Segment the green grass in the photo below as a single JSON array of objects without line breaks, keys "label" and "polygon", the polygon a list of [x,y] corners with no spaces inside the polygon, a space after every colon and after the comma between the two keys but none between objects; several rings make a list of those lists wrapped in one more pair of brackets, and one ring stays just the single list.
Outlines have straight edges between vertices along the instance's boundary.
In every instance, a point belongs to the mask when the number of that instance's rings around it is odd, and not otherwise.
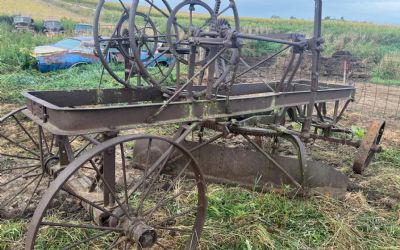
[{"label": "green grass", "polygon": [[381,153],[377,155],[377,161],[381,161],[388,165],[390,165],[397,168],[400,168],[400,149],[386,149]]},{"label": "green grass", "polygon": [[[323,20],[323,35],[326,41],[323,53],[324,56],[330,56],[335,52],[339,50],[345,50],[350,52],[359,60],[371,66],[371,81],[380,84],[400,85],[400,68],[399,64],[400,44],[400,26],[382,25],[360,22],[355,22],[340,20]],[[295,19],[286,20],[282,19],[273,19],[255,18],[243,17],[241,21],[242,32],[247,33],[265,34],[268,33],[301,33],[311,36],[313,27],[313,23],[307,20]],[[42,3],[47,3],[56,11],[62,8],[64,17],[62,21],[67,30],[71,30],[73,26],[76,22],[91,22],[93,14],[93,10],[98,2],[97,0],[86,0],[82,1],[72,0],[43,0]],[[243,52],[249,56],[256,56],[268,54],[278,51],[281,47],[280,45],[262,42],[256,42],[247,42]],[[115,23],[120,16],[120,7],[118,3],[107,3],[105,10],[105,21],[111,23]],[[9,53],[14,55],[15,50],[6,48],[2,51],[4,45],[0,47],[0,58],[5,56],[15,61],[17,59],[10,57]],[[153,19],[155,23],[164,24],[166,19],[154,14]],[[40,19],[45,18],[38,14],[38,8],[32,6],[32,15]],[[35,38],[28,42],[33,45],[40,43],[42,38]],[[206,18],[203,16],[195,16],[195,22],[203,22]],[[11,44],[7,41],[2,44]],[[26,48],[26,45],[19,48]],[[86,17],[83,21],[81,17]],[[185,17],[184,13],[180,15]],[[27,2],[26,5],[32,4]]]},{"label": "green grass", "polygon": [[[72,69],[44,74],[38,72],[34,69],[23,71],[17,71],[11,74],[4,75],[0,75],[0,102],[5,103],[20,103],[24,100],[21,94],[22,91],[59,90],[86,89],[91,88],[97,88],[99,82],[101,70],[100,65],[86,65],[76,68],[72,68]],[[121,86],[108,76],[105,76],[102,87],[108,87],[112,88]]]},{"label": "green grass", "polygon": [[395,213],[383,215],[374,210],[368,211],[368,209],[356,211],[348,209],[354,204],[331,200],[327,198],[316,197],[308,199],[295,199],[281,195],[256,193],[238,188],[229,188],[217,186],[210,186],[208,196],[209,200],[208,217],[205,229],[204,243],[205,249],[336,249],[395,249],[400,239],[400,229],[397,224],[397,218]]},{"label": "green grass", "polygon": [[6,221],[0,220],[0,250],[18,249],[17,245],[22,246],[18,244],[16,244],[16,242],[20,241],[24,234],[25,228],[25,221]]},{"label": "green grass", "polygon": [[[313,197],[304,199],[269,193],[259,193],[235,187],[226,187],[218,185],[209,185],[208,190],[208,213],[201,244],[202,249],[217,249],[221,250],[236,249],[396,249],[400,240],[400,230],[397,213],[400,212],[400,205],[389,212],[368,206],[357,200],[357,194],[347,197],[344,202],[322,197]],[[37,246],[41,249],[68,244],[84,239],[91,231],[77,229],[68,233],[58,230],[49,230],[38,239]],[[10,249],[14,247],[23,245],[22,238],[25,232],[25,221],[2,221],[0,225],[0,249]],[[107,237],[98,242],[99,249],[103,248],[102,244],[107,241]]]}]

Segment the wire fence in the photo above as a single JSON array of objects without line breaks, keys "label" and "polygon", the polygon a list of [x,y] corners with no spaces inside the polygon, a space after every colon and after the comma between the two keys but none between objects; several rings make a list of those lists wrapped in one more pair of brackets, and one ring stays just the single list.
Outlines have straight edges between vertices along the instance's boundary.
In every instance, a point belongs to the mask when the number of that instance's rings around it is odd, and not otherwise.
[{"label": "wire fence", "polygon": [[[356,96],[355,101],[349,106],[350,110],[364,113],[375,118],[396,119],[400,119],[400,81],[398,86],[394,85],[373,84],[372,79],[373,65],[358,58],[352,56],[348,53],[344,52],[338,52],[328,58],[322,57],[320,67],[320,82],[323,82],[332,84],[351,85],[356,87]],[[273,62],[269,62],[268,65],[262,65],[260,72],[263,72],[261,77],[270,81],[279,81],[281,78],[285,69],[289,63],[289,56],[275,58]],[[296,75],[295,79],[311,79],[311,55],[305,55],[302,63]],[[253,81],[260,80],[256,76]],[[253,58],[253,63],[258,60]]]}]

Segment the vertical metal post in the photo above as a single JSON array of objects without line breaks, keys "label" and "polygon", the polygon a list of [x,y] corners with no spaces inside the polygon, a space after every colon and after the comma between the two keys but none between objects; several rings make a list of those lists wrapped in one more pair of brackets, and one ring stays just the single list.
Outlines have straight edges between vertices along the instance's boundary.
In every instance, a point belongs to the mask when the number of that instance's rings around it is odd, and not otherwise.
[{"label": "vertical metal post", "polygon": [[175,66],[176,74],[176,87],[178,90],[181,84],[180,63],[178,59],[177,58],[173,59],[176,61],[176,68]]},{"label": "vertical metal post", "polygon": [[44,170],[45,171],[47,171],[43,168],[45,168],[44,160],[43,147],[43,138],[42,133],[43,129],[39,124],[38,129],[39,146],[40,155],[40,159],[41,165]]},{"label": "vertical metal post", "polygon": [[124,64],[125,68],[124,71],[125,81],[128,81],[130,77],[131,73],[130,73],[132,69],[131,64],[129,60],[130,59],[128,59],[124,57]]},{"label": "vertical metal post", "polygon": [[[209,65],[208,72],[207,86],[206,93],[206,98],[210,100],[211,100],[212,96],[212,92],[214,83],[215,83],[215,79],[216,63],[217,60],[213,62]],[[212,55],[213,58],[217,53],[217,51],[215,48],[211,48],[210,50],[210,54]]]},{"label": "vertical metal post", "polygon": [[347,81],[348,67],[348,63],[346,58],[344,61],[344,65],[343,80],[343,85],[347,85]]},{"label": "vertical metal post", "polygon": [[[104,185],[104,206],[113,206],[115,202],[116,183],[115,158],[115,147],[111,147],[109,148],[103,152],[103,175],[104,179],[108,184],[109,185]],[[117,137],[118,133],[119,132],[107,132],[103,134],[104,141],[110,140],[111,139]],[[109,186],[110,188],[107,187]]]},{"label": "vertical metal post", "polygon": [[59,154],[60,164],[61,166],[65,166],[72,162],[74,159],[73,151],[71,145],[67,136],[56,136],[56,140],[59,150]]},{"label": "vertical metal post", "polygon": [[[196,46],[192,45],[190,47],[189,62],[188,67],[189,65],[188,75],[188,79],[192,79],[195,74],[196,60],[196,53],[197,49]],[[194,78],[188,85],[187,87],[188,97],[190,100],[193,96],[193,86]]]},{"label": "vertical metal post", "polygon": [[314,29],[314,33],[311,46],[312,56],[312,62],[311,91],[310,100],[307,111],[307,116],[303,124],[302,133],[305,138],[310,138],[310,133],[312,122],[312,116],[314,112],[314,106],[316,102],[317,93],[319,84],[319,65],[320,59],[321,47],[320,47],[323,42],[321,35],[322,23],[322,0],[315,0],[315,6]]}]

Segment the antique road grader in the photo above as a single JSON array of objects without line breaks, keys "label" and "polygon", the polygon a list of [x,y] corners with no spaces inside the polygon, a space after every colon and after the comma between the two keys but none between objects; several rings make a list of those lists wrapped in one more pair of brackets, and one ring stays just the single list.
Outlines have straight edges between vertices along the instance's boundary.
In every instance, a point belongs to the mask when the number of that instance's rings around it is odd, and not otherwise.
[{"label": "antique road grader", "polygon": [[[287,186],[295,196],[316,193],[337,197],[345,192],[348,182],[347,176],[333,168],[311,160],[306,154],[305,144],[318,140],[358,147],[353,171],[360,174],[380,148],[380,143],[385,126],[384,122],[373,122],[363,140],[356,140],[349,129],[341,128],[338,123],[355,96],[355,87],[319,82],[319,60],[324,41],[321,35],[322,0],[315,0],[314,32],[311,38],[298,34],[251,35],[242,33],[237,7],[234,0],[184,0],[172,8],[166,0],[159,1],[147,0],[111,1],[99,0],[94,23],[94,36],[97,53],[103,64],[99,89],[63,91],[35,91],[24,93],[26,106],[10,113],[0,120],[0,190],[1,216],[7,218],[20,216],[31,217],[25,243],[27,249],[46,247],[53,249],[129,249],[133,248],[176,249],[193,249],[199,246],[207,209],[206,182],[241,186],[259,191],[279,190]],[[246,46],[255,43],[282,44],[282,50],[250,64],[245,52]],[[284,52],[290,57],[280,80],[267,82],[268,77],[262,75],[265,65]],[[310,80],[295,80],[296,75],[307,52],[312,58]],[[105,70],[120,84],[122,88],[101,89]],[[75,239],[68,242],[47,239],[49,232],[63,232]],[[165,138],[139,132],[159,130],[161,125],[175,131]],[[122,58],[123,65],[116,62],[115,58]]]}]

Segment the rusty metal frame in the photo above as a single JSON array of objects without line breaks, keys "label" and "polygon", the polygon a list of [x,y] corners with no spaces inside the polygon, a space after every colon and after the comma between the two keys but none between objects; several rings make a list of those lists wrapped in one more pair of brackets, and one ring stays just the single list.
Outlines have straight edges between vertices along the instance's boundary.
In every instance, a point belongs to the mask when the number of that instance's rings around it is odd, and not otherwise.
[{"label": "rusty metal frame", "polygon": [[[232,117],[261,114],[285,108],[308,104],[313,93],[307,90],[308,84],[303,82],[294,84],[294,92],[273,93],[269,91],[265,84],[252,84],[234,85],[228,105],[223,94],[215,100],[201,100],[193,101],[179,100],[171,103],[157,116],[152,116],[165,104],[161,101],[163,97],[163,92],[155,88],[119,89],[102,90],[63,91],[44,91],[23,93],[27,100],[27,108],[25,114],[33,120],[54,134],[61,135],[75,135],[97,133],[113,130],[123,130],[132,128],[139,125],[151,125],[189,122],[213,119],[226,119]],[[352,100],[356,90],[350,86],[343,86],[322,84],[315,94],[315,103],[321,103]],[[206,88],[197,85],[196,89],[202,90]],[[149,122],[149,117],[153,117],[153,121]],[[228,106],[230,112],[227,112]]]}]

